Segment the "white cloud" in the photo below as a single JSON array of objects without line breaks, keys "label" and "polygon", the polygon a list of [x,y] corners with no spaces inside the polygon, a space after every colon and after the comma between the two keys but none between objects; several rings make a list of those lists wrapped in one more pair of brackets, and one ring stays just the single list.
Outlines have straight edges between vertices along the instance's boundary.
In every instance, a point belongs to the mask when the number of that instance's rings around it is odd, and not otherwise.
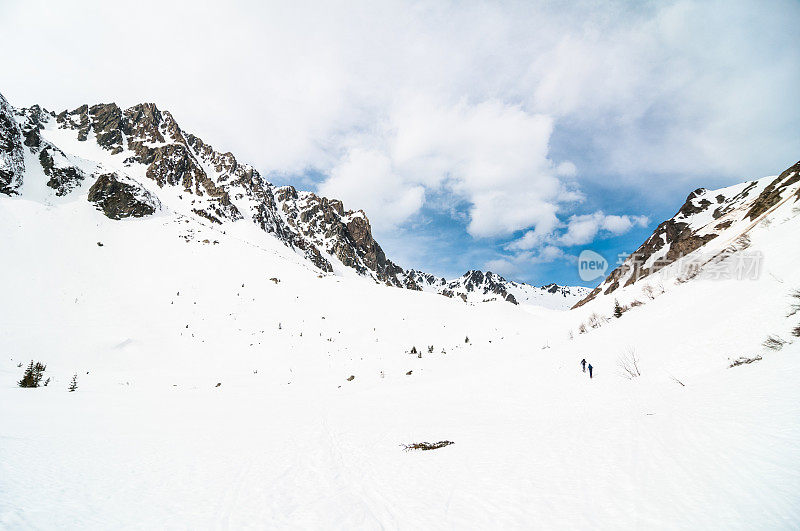
[{"label": "white cloud", "polygon": [[765,175],[794,161],[798,135],[791,132],[790,123],[800,118],[796,95],[779,87],[798,86],[800,70],[789,65],[800,63],[800,49],[793,44],[793,28],[800,19],[800,3],[786,1],[776,2],[768,10],[756,1],[712,1],[676,0],[668,2],[634,5],[620,3],[585,5],[587,16],[548,45],[529,65],[528,78],[533,90],[528,101],[531,109],[567,120],[577,132],[591,137],[604,173],[617,173],[630,185],[645,187],[658,175],[678,173],[681,177],[663,185],[684,186],[688,178],[702,176],[743,179]]},{"label": "white cloud", "polygon": [[559,243],[566,246],[581,245],[587,244],[594,239],[600,228],[602,221],[602,214],[598,218],[598,214],[590,215],[572,216],[568,223],[567,232],[558,239]]},{"label": "white cloud", "polygon": [[530,263],[547,263],[568,258],[568,256],[560,247],[549,245],[544,247],[536,254],[528,256],[527,259]]},{"label": "white cloud", "polygon": [[347,206],[360,205],[357,207],[373,214],[369,217],[372,224],[377,230],[385,230],[405,221],[419,210],[424,202],[425,192],[423,187],[418,185],[408,185],[394,173],[391,160],[383,153],[358,149],[354,149],[349,152],[344,160],[331,171],[330,178],[320,185],[320,193],[326,196],[341,198]]},{"label": "white cloud", "polygon": [[506,245],[506,250],[513,251],[523,251],[530,250],[543,244],[545,241],[552,240],[552,232],[555,228],[543,228],[542,225],[537,225],[535,229],[525,232],[521,238],[513,241]]},{"label": "white cloud", "polygon": [[[331,171],[330,176],[320,187],[321,193],[338,195],[343,198],[361,200],[371,218],[383,218],[384,225],[406,219],[413,211],[399,217],[394,209],[368,208],[384,205],[384,198],[407,195],[425,188],[434,190],[442,188],[470,203],[468,232],[477,238],[506,235],[533,225],[550,231],[557,223],[556,211],[560,203],[580,199],[575,193],[567,190],[557,174],[572,171],[568,161],[558,168],[548,159],[548,145],[553,125],[550,117],[527,113],[519,107],[491,100],[472,105],[462,100],[452,105],[414,98],[399,107],[389,116],[383,129],[367,135],[356,134],[347,139],[349,149]],[[404,206],[420,208],[423,204],[404,200]],[[369,158],[362,156],[366,145],[372,146]],[[354,156],[359,158],[357,171],[353,171]],[[379,196],[377,201],[370,201],[369,194]]]},{"label": "white cloud", "polygon": [[490,260],[484,264],[484,269],[506,277],[517,274],[519,271],[519,266],[506,259],[501,258]]},{"label": "white cloud", "polygon": [[518,274],[532,265],[550,263],[557,261],[563,261],[572,262],[578,258],[567,253],[561,248],[554,245],[546,245],[536,251],[524,251],[509,255],[504,255],[499,258],[487,261],[484,268],[504,276],[509,276]]},{"label": "white cloud", "polygon": [[619,235],[627,232],[635,226],[647,226],[648,218],[644,216],[606,215],[599,211],[592,214],[582,215],[573,215],[568,219],[566,232],[558,237],[558,244],[566,246],[584,245],[593,241],[600,232],[605,232],[609,235]]},{"label": "white cloud", "polygon": [[628,216],[608,215],[603,218],[601,228],[609,232],[614,235],[619,235],[629,231],[629,230],[635,226],[645,227],[649,221],[646,216]]},{"label": "white cloud", "polygon": [[577,175],[577,168],[573,162],[566,161],[559,164],[556,169],[556,173],[561,176],[567,177],[571,177]]},{"label": "white cloud", "polygon": [[571,216],[566,222],[560,223],[545,230],[540,227],[526,232],[519,238],[511,242],[505,246],[505,250],[520,253],[538,248],[541,255],[559,257],[556,246],[566,246],[585,245],[595,240],[598,236],[603,237],[622,235],[635,227],[646,227],[650,220],[645,216],[613,215],[606,215],[601,210],[591,214]]}]

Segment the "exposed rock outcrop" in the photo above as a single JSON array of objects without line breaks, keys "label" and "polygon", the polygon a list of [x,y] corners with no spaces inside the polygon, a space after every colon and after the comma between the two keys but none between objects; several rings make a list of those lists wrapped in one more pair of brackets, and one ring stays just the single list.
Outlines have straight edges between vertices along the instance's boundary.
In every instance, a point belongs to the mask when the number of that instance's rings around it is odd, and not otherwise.
[{"label": "exposed rock outcrop", "polygon": [[310,192],[298,192],[293,186],[277,188],[275,195],[276,203],[288,225],[318,247],[337,258],[344,266],[353,268],[361,274],[372,276],[378,281],[395,286],[403,286],[398,276],[403,273],[403,269],[391,262],[373,237],[368,219],[362,211],[345,211],[341,201],[318,196]]},{"label": "exposed rock outcrop", "polygon": [[127,182],[121,179],[116,173],[101,174],[89,190],[88,199],[92,203],[109,218],[117,220],[130,217],[142,217],[153,214],[159,207],[159,202],[141,186],[134,182]]},{"label": "exposed rock outcrop", "polygon": [[17,194],[17,189],[21,186],[25,169],[21,135],[20,130],[14,118],[13,111],[11,107],[2,95],[0,95],[0,193],[8,195]]},{"label": "exposed rock outcrop", "polygon": [[767,187],[753,204],[746,216],[751,220],[753,220],[774,206],[781,200],[783,192],[787,187],[800,181],[800,162],[798,162],[784,171],[772,182]]},{"label": "exposed rock outcrop", "polygon": [[62,151],[49,144],[44,146],[39,153],[39,160],[45,175],[49,177],[47,182],[47,186],[54,189],[57,196],[63,196],[80,186],[85,177],[84,173],[78,168],[69,164],[67,157]]}]

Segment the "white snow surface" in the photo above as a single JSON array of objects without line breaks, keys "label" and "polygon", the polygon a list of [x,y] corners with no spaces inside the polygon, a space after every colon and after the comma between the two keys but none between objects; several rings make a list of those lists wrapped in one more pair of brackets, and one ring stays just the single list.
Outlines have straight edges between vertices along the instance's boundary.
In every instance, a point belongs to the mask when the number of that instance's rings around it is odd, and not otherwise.
[{"label": "white snow surface", "polygon": [[[322,276],[302,258],[249,223],[220,227],[167,209],[147,218],[112,221],[88,206],[83,189],[55,201],[31,194],[0,199],[2,301],[0,312],[0,527],[11,529],[236,529],[241,528],[356,529],[798,529],[800,520],[800,342],[789,334],[800,314],[788,318],[792,290],[800,288],[799,205],[785,201],[750,233],[750,250],[764,253],[763,269],[756,280],[717,280],[701,275],[684,284],[667,280],[664,292],[616,319],[611,316],[614,296],[627,303],[639,296],[637,284],[568,312],[502,302],[469,305],[440,295],[374,285],[359,278]],[[49,386],[25,390],[15,385],[30,359],[46,362]],[[619,375],[618,357],[635,348],[642,376],[629,380]],[[434,451],[403,451],[401,444],[444,440],[456,443]],[[581,334],[576,330],[595,312],[604,324]],[[771,334],[788,341],[778,352],[760,345]],[[762,360],[729,369],[732,359],[758,356]],[[593,380],[580,371],[582,357],[594,366]],[[78,391],[66,392],[72,375],[77,373]]]}]

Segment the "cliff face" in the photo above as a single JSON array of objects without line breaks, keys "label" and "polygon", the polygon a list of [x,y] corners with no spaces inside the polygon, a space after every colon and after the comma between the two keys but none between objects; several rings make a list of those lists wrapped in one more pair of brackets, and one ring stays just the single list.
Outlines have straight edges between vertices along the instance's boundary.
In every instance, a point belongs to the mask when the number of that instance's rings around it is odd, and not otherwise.
[{"label": "cliff face", "polygon": [[22,182],[25,167],[23,157],[21,133],[13,114],[13,110],[3,96],[0,94],[0,193],[8,195],[16,194]]}]

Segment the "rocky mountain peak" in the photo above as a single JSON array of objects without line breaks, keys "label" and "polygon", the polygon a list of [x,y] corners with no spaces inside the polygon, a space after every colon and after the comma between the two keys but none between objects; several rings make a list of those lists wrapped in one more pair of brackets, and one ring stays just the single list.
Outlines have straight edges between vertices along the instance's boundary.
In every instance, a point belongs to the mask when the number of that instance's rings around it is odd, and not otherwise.
[{"label": "rocky mountain peak", "polygon": [[[520,296],[529,299],[543,290],[528,285],[511,282],[494,273],[471,270],[461,277],[450,281],[414,270],[407,271],[390,260],[375,238],[367,215],[362,210],[348,210],[341,201],[298,190],[291,186],[274,187],[249,165],[240,163],[232,153],[218,151],[194,134],[183,131],[171,113],[160,110],[154,103],[141,103],[124,110],[114,103],[87,104],[55,114],[44,111],[37,106],[26,109],[15,109],[0,98],[0,193],[16,194],[25,175],[23,148],[27,148],[38,160],[55,195],[64,196],[81,190],[95,207],[111,219],[147,216],[166,209],[197,217],[218,226],[244,221],[251,222],[299,253],[325,274],[347,267],[380,283],[408,289],[431,291],[473,302],[500,300],[517,303]],[[57,131],[71,132],[86,149],[71,147],[72,152],[65,152],[59,145]],[[109,153],[105,160],[93,162],[93,143]],[[575,297],[568,289],[564,296]]]}]

